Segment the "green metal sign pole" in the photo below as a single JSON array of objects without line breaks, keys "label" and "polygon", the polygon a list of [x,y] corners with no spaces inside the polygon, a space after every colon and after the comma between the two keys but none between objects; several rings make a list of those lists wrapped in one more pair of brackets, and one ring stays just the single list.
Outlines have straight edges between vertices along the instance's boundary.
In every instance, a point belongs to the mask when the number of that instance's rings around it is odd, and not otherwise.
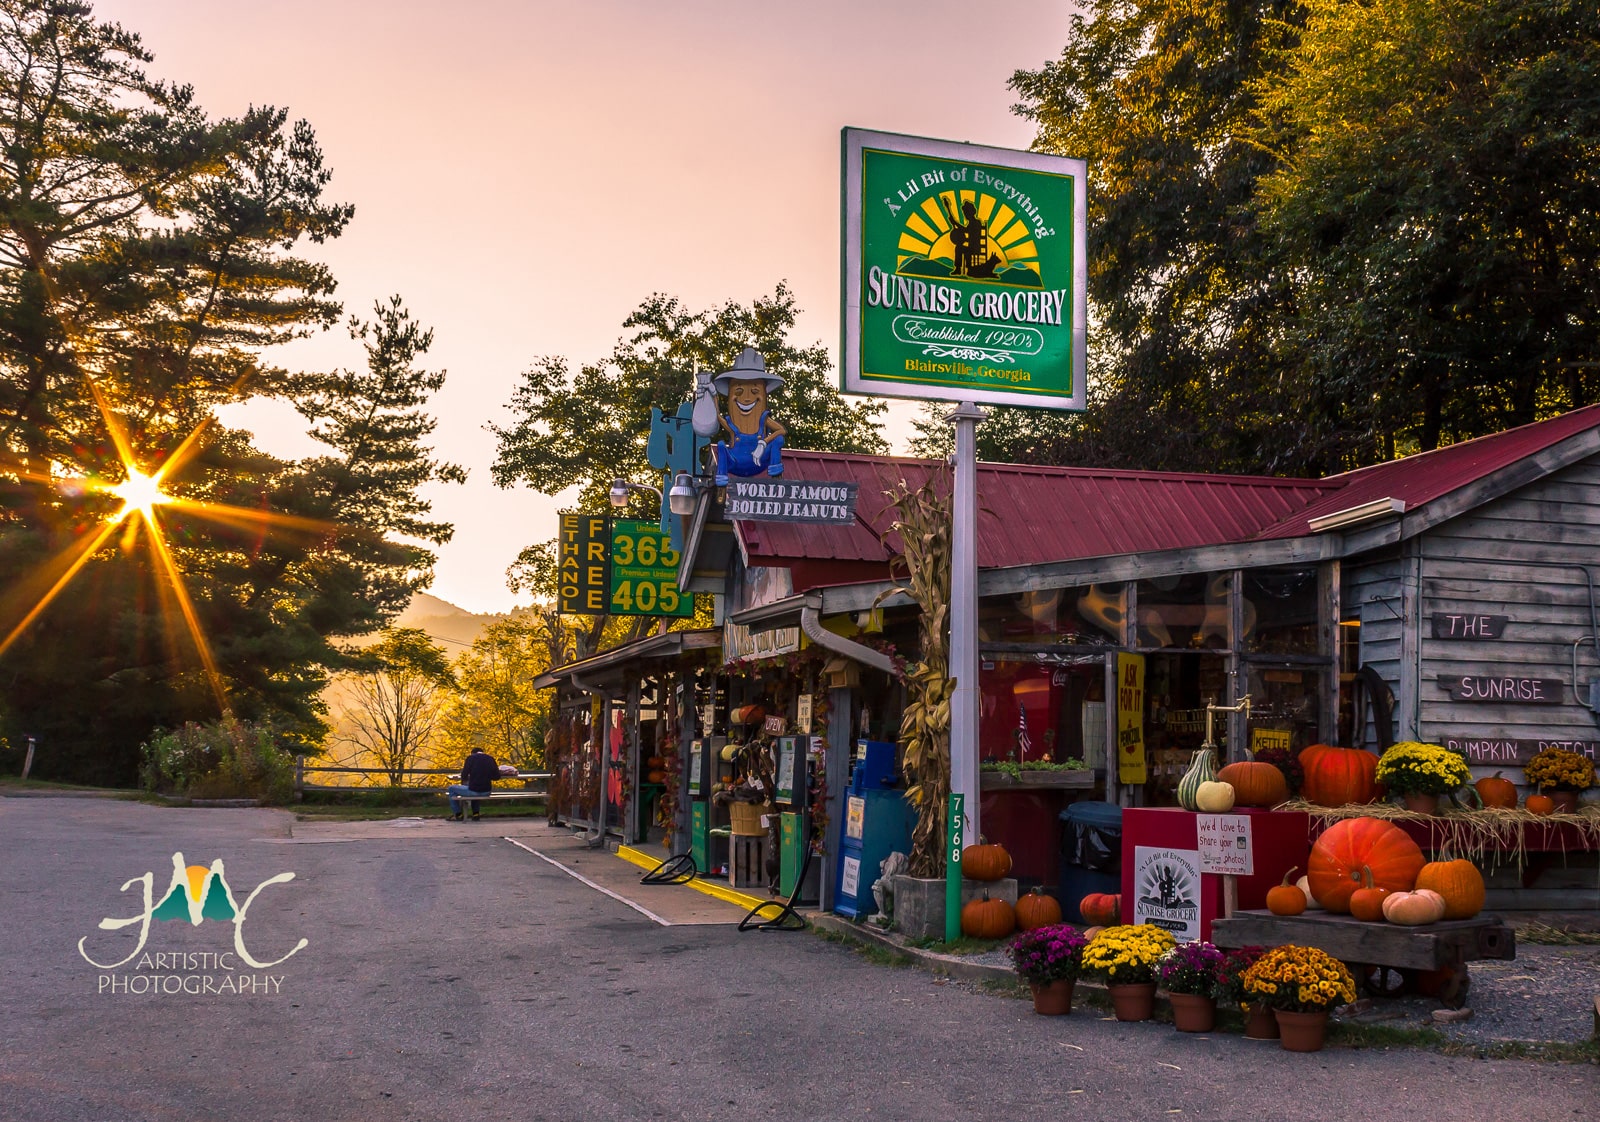
[{"label": "green metal sign pole", "polygon": [[961,857],[964,846],[963,826],[965,795],[954,792],[949,798],[947,833],[948,838],[945,932],[946,942],[957,940],[961,934],[960,919],[962,874],[961,869]]}]

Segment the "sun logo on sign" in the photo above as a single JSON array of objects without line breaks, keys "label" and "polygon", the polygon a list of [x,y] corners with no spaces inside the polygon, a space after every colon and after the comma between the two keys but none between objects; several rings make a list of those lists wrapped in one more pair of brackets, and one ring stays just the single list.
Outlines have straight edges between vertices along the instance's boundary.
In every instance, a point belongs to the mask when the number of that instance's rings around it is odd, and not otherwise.
[{"label": "sun logo on sign", "polygon": [[978,280],[1027,287],[1042,287],[1038,248],[1028,224],[1010,207],[986,192],[950,189],[938,192],[910,211],[898,240],[897,273],[925,278]]}]

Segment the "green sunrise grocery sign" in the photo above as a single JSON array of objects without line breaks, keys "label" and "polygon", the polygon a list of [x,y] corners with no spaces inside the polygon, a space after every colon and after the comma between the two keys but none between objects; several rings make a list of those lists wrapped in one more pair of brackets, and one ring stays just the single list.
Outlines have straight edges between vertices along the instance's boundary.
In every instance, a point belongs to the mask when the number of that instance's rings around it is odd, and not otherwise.
[{"label": "green sunrise grocery sign", "polygon": [[842,388],[849,393],[1084,409],[1086,344],[1085,161],[846,128],[844,132],[844,240]]}]

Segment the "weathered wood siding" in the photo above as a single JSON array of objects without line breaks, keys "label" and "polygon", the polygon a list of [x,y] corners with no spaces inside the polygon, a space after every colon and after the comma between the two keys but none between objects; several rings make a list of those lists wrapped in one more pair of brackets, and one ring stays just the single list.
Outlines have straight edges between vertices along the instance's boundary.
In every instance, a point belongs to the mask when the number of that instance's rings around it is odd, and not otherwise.
[{"label": "weathered wood siding", "polygon": [[[1360,663],[1371,665],[1398,695],[1399,690],[1402,632],[1401,559],[1396,555],[1348,561],[1344,567],[1342,597],[1342,614],[1345,619],[1356,618],[1360,620]],[[1374,748],[1378,740],[1371,724],[1370,710],[1362,716],[1365,724],[1358,742],[1362,745]]]},{"label": "weathered wood siding", "polygon": [[[1591,756],[1600,737],[1600,725],[1586,705],[1589,679],[1600,677],[1600,663],[1594,647],[1590,592],[1582,566],[1587,565],[1600,581],[1600,458],[1592,458],[1430,530],[1421,540],[1419,640],[1420,644],[1419,735],[1430,742],[1476,742],[1488,755],[1511,755],[1510,743],[1492,747],[1492,742],[1521,742],[1519,756],[1525,759],[1535,741],[1578,741]],[[1559,705],[1454,700],[1440,676],[1561,680]],[[1497,614],[1509,617],[1499,638],[1433,639],[1430,618],[1441,613]],[[1520,766],[1507,760],[1507,777],[1520,780]],[[1573,649],[1580,640],[1576,688],[1573,681]],[[1494,771],[1491,765],[1478,769],[1481,775]]]}]

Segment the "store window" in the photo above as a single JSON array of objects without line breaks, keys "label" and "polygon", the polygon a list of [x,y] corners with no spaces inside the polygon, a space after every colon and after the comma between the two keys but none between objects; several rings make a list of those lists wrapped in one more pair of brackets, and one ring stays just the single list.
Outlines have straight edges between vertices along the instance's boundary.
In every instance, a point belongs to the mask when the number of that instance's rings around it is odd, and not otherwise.
[{"label": "store window", "polygon": [[1322,668],[1311,665],[1278,665],[1254,663],[1248,666],[1248,683],[1252,705],[1249,723],[1251,751],[1279,747],[1296,751],[1317,741],[1321,708],[1320,704]]},{"label": "store window", "polygon": [[1248,652],[1315,655],[1332,653],[1318,650],[1318,618],[1317,571],[1313,566],[1248,570],[1243,573],[1243,649]]},{"label": "store window", "polygon": [[1229,646],[1228,613],[1229,573],[1188,574],[1139,581],[1137,588],[1138,645],[1147,649],[1225,649]]}]

